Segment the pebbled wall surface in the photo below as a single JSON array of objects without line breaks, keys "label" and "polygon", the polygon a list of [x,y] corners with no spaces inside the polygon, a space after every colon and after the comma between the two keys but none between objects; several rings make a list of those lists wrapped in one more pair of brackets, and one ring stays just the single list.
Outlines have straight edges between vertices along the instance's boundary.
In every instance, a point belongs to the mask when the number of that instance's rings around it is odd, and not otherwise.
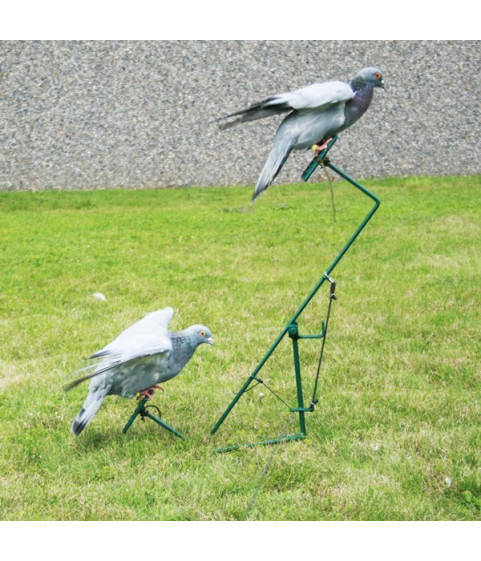
[{"label": "pebbled wall surface", "polygon": [[[221,131],[212,120],[268,96],[319,81],[348,78],[361,67],[375,65],[384,71],[386,91],[376,89],[371,107],[361,120],[342,134],[330,155],[335,163],[357,178],[426,174],[435,175],[477,174],[481,172],[480,84],[481,41],[0,41],[0,190],[131,188],[202,185],[254,185],[267,155],[281,116]],[[277,178],[275,183],[300,182],[300,174],[311,158],[311,152],[294,152]]]}]

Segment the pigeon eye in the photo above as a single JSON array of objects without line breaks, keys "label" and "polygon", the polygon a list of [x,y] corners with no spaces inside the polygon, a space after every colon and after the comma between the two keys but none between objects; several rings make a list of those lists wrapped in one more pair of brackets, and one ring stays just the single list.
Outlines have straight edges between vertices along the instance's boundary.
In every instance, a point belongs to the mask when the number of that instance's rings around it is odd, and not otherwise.
[{"label": "pigeon eye", "polygon": [[381,77],[381,74],[377,72],[377,73],[374,74],[374,76],[377,80],[378,79]]},{"label": "pigeon eye", "polygon": [[201,330],[200,332],[200,336],[204,337],[205,335],[205,331]]}]

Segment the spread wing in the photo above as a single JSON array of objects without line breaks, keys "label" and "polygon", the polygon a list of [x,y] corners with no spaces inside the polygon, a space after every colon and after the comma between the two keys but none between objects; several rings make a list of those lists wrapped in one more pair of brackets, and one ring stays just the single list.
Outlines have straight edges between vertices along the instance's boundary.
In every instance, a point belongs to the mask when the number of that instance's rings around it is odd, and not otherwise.
[{"label": "spread wing", "polygon": [[86,375],[68,384],[64,389],[69,390],[86,380],[99,375],[115,367],[138,359],[146,356],[170,352],[172,348],[171,340],[168,334],[168,325],[173,316],[174,312],[173,308],[168,307],[149,314],[125,330],[113,341],[89,358],[94,359],[101,359],[97,363],[86,367],[83,371],[95,368],[94,372]]},{"label": "spread wing", "polygon": [[226,120],[233,117],[238,117],[235,119],[219,126],[222,130],[240,123],[254,120],[290,111],[306,111],[319,109],[330,106],[337,103],[344,103],[353,98],[354,93],[349,84],[341,81],[331,81],[333,82],[318,83],[307,86],[300,89],[275,95],[267,98],[250,106],[246,109],[233,113],[219,119],[220,120]]}]

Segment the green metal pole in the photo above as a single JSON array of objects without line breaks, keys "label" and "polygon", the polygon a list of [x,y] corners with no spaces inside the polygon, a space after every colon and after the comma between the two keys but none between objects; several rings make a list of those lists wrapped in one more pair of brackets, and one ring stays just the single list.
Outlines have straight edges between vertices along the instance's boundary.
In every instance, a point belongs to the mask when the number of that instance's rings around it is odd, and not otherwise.
[{"label": "green metal pole", "polygon": [[[284,337],[289,331],[292,325],[296,324],[299,317],[318,291],[342,258],[352,245],[377,210],[380,205],[380,201],[378,197],[372,193],[363,186],[325,158],[327,153],[336,141],[337,135],[331,141],[326,149],[317,157],[313,159],[302,175],[302,178],[307,181],[318,165],[322,162],[336,173],[374,201],[374,205],[361,223],[328,268],[324,274],[284,328],[259,363],[212,429],[210,434],[215,434],[235,405],[267,361]],[[299,405],[300,413],[307,410],[303,406]],[[305,419],[302,430],[305,435]]]},{"label": "green metal pole", "polygon": [[185,438],[182,434],[172,427],[170,426],[159,418],[149,412],[149,411],[145,410],[143,413],[144,416],[146,416],[160,425],[167,430],[171,432],[183,440],[185,440]]},{"label": "green metal pole", "polygon": [[257,367],[253,374],[250,375],[242,387],[227,408],[217,422],[211,431],[211,434],[214,434],[218,429],[230,412],[236,404],[240,398],[247,389],[251,382],[255,379],[255,375],[261,368]]},{"label": "green metal pole", "polygon": [[[358,189],[373,200],[375,201],[375,203],[371,210],[366,216],[344,247],[327,270],[326,273],[329,275],[348,250],[377,210],[380,205],[380,199],[375,195],[369,191],[359,183],[329,161],[325,164],[335,172],[349,182]],[[321,280],[324,281],[325,277]]]},{"label": "green metal pole", "polygon": [[299,335],[297,323],[292,323],[289,327],[289,337],[292,339],[294,364],[296,381],[296,387],[298,402],[298,407],[300,430],[301,434],[306,435],[307,431],[306,432],[305,414],[303,397],[301,375],[301,370],[298,343]]},{"label": "green metal pole", "polygon": [[125,434],[132,424],[135,419],[145,407],[145,403],[149,400],[147,398],[143,398],[139,403],[134,412],[129,419],[122,431]]}]

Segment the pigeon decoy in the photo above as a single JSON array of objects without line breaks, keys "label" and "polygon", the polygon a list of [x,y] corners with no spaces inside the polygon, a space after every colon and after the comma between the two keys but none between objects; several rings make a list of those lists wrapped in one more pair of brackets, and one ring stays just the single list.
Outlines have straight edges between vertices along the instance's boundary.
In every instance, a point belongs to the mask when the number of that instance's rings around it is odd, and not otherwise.
[{"label": "pigeon decoy", "polygon": [[200,344],[205,343],[213,345],[214,341],[208,328],[203,325],[193,325],[181,332],[169,332],[168,326],[175,312],[170,306],[166,308],[150,313],[124,331],[112,342],[89,358],[100,360],[97,364],[92,365],[93,372],[78,379],[67,385],[65,389],[69,390],[86,380],[91,379],[88,396],[79,413],[71,426],[71,430],[75,435],[79,435],[95,414],[107,395],[119,395],[125,398],[133,398],[138,392],[149,399],[156,389],[161,388],[160,383],[171,379],[180,373],[187,364]]},{"label": "pigeon decoy", "polygon": [[273,146],[255,187],[252,202],[270,185],[279,172],[292,150],[311,148],[315,149],[317,155],[324,149],[333,136],[349,127],[363,115],[370,105],[375,87],[385,88],[381,70],[375,67],[367,67],[356,73],[349,82],[335,81],[312,84],[297,90],[272,96],[252,105],[245,109],[220,118],[220,120],[236,118],[219,126],[222,130],[237,124],[291,111],[280,125],[274,138]]}]

